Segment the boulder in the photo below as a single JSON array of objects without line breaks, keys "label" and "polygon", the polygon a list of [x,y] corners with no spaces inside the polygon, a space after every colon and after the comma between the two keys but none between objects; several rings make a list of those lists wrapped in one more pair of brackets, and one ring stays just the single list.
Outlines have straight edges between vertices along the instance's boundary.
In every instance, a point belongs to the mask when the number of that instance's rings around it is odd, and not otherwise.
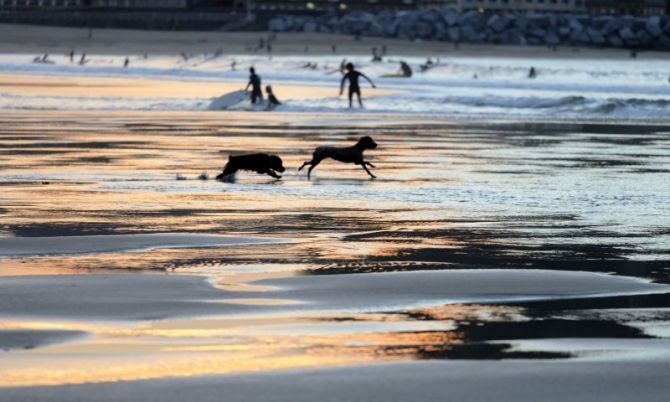
[{"label": "boulder", "polygon": [[317,29],[318,32],[321,33],[333,33],[333,30],[327,25],[319,25]]},{"label": "boulder", "polygon": [[442,22],[441,21],[434,24],[434,30],[433,39],[434,39],[442,41],[448,39],[447,34],[447,29],[446,25]]},{"label": "boulder", "polygon": [[315,33],[313,32],[318,32],[318,24],[312,21],[309,21],[304,24],[303,29],[304,32]]},{"label": "boulder", "polygon": [[447,29],[447,36],[448,40],[455,41],[453,42],[461,41],[461,34],[460,29],[455,27],[452,27]]},{"label": "boulder", "polygon": [[597,46],[601,46],[605,45],[606,41],[604,37],[599,30],[598,30],[594,28],[588,28],[586,32],[589,38],[591,43]]},{"label": "boulder", "polygon": [[401,39],[412,40],[416,39],[417,35],[415,31],[414,30],[414,26],[410,23],[402,22],[398,24],[397,29],[397,37]]},{"label": "boulder", "polygon": [[285,32],[289,30],[290,30],[290,24],[288,24],[286,19],[282,17],[278,17],[271,19],[268,24],[268,30],[272,32]]},{"label": "boulder", "polygon": [[522,31],[524,31],[528,30],[529,26],[529,21],[527,17],[523,15],[517,15],[513,22],[514,26],[521,30]]},{"label": "boulder", "polygon": [[555,31],[552,31],[548,32],[544,39],[545,43],[548,45],[558,45],[561,43],[560,39],[558,35]]},{"label": "boulder", "polygon": [[507,32],[507,42],[508,44],[517,45],[527,45],[527,41],[522,31],[518,29],[512,29],[508,31]]},{"label": "boulder", "polygon": [[623,27],[622,19],[618,18],[612,18],[601,28],[601,32],[605,35],[608,35],[612,33],[617,31]]},{"label": "boulder", "polygon": [[572,31],[583,31],[584,29],[584,25],[576,18],[571,18],[569,21],[568,25]]},{"label": "boulder", "polygon": [[457,25],[459,21],[460,14],[454,9],[447,9],[442,11],[442,16],[443,20],[447,26],[451,27]]},{"label": "boulder", "polygon": [[460,32],[460,37],[462,41],[467,42],[473,42],[474,39],[477,33],[473,27],[469,25],[466,25],[461,27]]},{"label": "boulder", "polygon": [[558,34],[559,34],[561,38],[565,39],[569,37],[571,31],[569,27],[567,26],[560,26],[558,30]]},{"label": "boulder", "polygon": [[538,38],[543,40],[544,38],[547,34],[547,30],[546,30],[542,28],[533,28],[535,29],[531,29],[528,33],[530,36]]},{"label": "boulder", "polygon": [[569,40],[572,44],[581,45],[589,45],[590,43],[590,38],[585,31],[572,31],[570,35]]},{"label": "boulder", "polygon": [[660,16],[652,16],[647,19],[645,26],[647,33],[654,38],[658,38],[663,34],[663,30],[661,27],[661,20]]},{"label": "boulder", "polygon": [[631,28],[625,27],[621,29],[620,28],[619,32],[619,36],[624,43],[627,44],[631,41],[635,41],[635,33],[633,32]]},{"label": "boulder", "polygon": [[666,50],[670,50],[670,36],[666,35],[663,35],[658,39],[656,47],[659,49]]},{"label": "boulder", "polygon": [[416,34],[416,37],[423,39],[427,39],[432,37],[435,31],[434,28],[434,24],[427,22],[423,21],[419,21],[413,25],[414,30]]},{"label": "boulder", "polygon": [[633,16],[627,15],[626,16],[620,17],[621,25],[622,23],[622,28],[627,28],[632,30],[634,27],[635,18]]},{"label": "boulder", "polygon": [[432,10],[428,10],[430,11],[425,11],[421,12],[418,16],[418,20],[431,23],[437,23],[437,22],[442,20],[442,16],[438,11]]},{"label": "boulder", "polygon": [[511,19],[506,16],[501,16],[494,14],[489,19],[486,24],[486,26],[496,33],[500,33],[507,29],[511,23]]},{"label": "boulder", "polygon": [[639,46],[646,47],[651,47],[654,43],[654,39],[646,30],[642,29],[635,33],[635,35]]},{"label": "boulder", "polygon": [[343,32],[348,34],[359,35],[365,32],[369,27],[373,23],[377,21],[373,14],[361,11],[355,11],[350,13],[349,13],[342,17],[339,24],[342,31]]},{"label": "boulder", "polygon": [[613,47],[621,47],[623,46],[623,42],[617,33],[610,33],[606,38],[608,44]]}]

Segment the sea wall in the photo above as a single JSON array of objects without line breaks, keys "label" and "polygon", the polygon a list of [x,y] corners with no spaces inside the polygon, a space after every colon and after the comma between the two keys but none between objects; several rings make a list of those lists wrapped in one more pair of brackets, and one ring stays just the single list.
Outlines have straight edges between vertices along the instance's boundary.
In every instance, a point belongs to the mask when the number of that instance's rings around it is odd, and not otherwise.
[{"label": "sea wall", "polygon": [[382,12],[375,14],[359,11],[352,12],[341,15],[329,14],[316,17],[300,15],[283,15],[269,19],[268,30],[276,32],[317,32],[406,39],[411,40],[429,40],[454,42],[523,45],[561,45],[670,50],[670,19],[665,16],[594,16],[583,14],[550,13],[536,14],[519,14],[469,11],[464,12],[449,9],[441,11]]}]

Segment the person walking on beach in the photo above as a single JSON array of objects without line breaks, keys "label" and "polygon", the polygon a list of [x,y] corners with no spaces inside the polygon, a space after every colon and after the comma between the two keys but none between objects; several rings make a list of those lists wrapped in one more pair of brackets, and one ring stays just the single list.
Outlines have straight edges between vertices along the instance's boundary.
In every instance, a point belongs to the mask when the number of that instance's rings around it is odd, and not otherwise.
[{"label": "person walking on beach", "polygon": [[342,78],[340,86],[340,95],[344,94],[343,93],[345,80],[349,80],[349,91],[348,95],[349,103],[349,108],[352,108],[353,95],[356,94],[358,98],[359,107],[363,107],[361,96],[361,92],[359,84],[359,77],[363,77],[371,84],[372,88],[376,88],[375,84],[365,75],[355,69],[353,63],[347,63],[346,68],[347,72]]},{"label": "person walking on beach", "polygon": [[249,69],[250,74],[249,81],[245,89],[248,90],[250,86],[252,87],[251,94],[251,103],[254,104],[258,101],[257,100],[263,101],[263,95],[261,85],[261,77],[256,74],[254,66]]}]

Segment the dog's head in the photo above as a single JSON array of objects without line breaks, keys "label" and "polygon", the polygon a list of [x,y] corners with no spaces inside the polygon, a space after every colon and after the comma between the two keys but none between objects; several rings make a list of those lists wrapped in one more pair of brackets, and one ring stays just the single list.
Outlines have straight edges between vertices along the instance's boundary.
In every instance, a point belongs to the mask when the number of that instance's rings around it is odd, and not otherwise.
[{"label": "dog's head", "polygon": [[364,149],[374,149],[377,147],[377,143],[369,136],[366,136],[359,139],[358,145]]},{"label": "dog's head", "polygon": [[282,172],[286,171],[285,170],[282,159],[279,157],[275,155],[271,155],[270,158],[270,168],[275,171]]}]

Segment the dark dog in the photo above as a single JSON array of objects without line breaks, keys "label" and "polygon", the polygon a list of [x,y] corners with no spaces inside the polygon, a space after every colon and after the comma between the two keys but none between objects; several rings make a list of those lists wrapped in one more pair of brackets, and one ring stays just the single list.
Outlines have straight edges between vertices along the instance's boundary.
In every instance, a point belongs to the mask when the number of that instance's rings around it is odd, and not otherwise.
[{"label": "dark dog", "polygon": [[368,170],[367,166],[374,168],[375,166],[363,159],[363,152],[368,149],[374,149],[378,146],[370,136],[361,137],[356,145],[349,147],[335,147],[323,146],[319,147],[314,151],[312,160],[304,163],[298,170],[302,170],[306,165],[310,165],[308,172],[308,178],[310,178],[311,171],[323,160],[329,158],[346,163],[353,163],[361,166],[370,175],[371,179],[376,177]]},{"label": "dark dog", "polygon": [[216,177],[217,180],[221,180],[228,176],[233,174],[240,170],[254,171],[259,174],[267,174],[277,179],[282,177],[275,172],[284,172],[285,170],[282,160],[280,157],[263,153],[255,153],[257,154],[252,154],[236,156],[229,156],[229,159],[222,173]]}]

